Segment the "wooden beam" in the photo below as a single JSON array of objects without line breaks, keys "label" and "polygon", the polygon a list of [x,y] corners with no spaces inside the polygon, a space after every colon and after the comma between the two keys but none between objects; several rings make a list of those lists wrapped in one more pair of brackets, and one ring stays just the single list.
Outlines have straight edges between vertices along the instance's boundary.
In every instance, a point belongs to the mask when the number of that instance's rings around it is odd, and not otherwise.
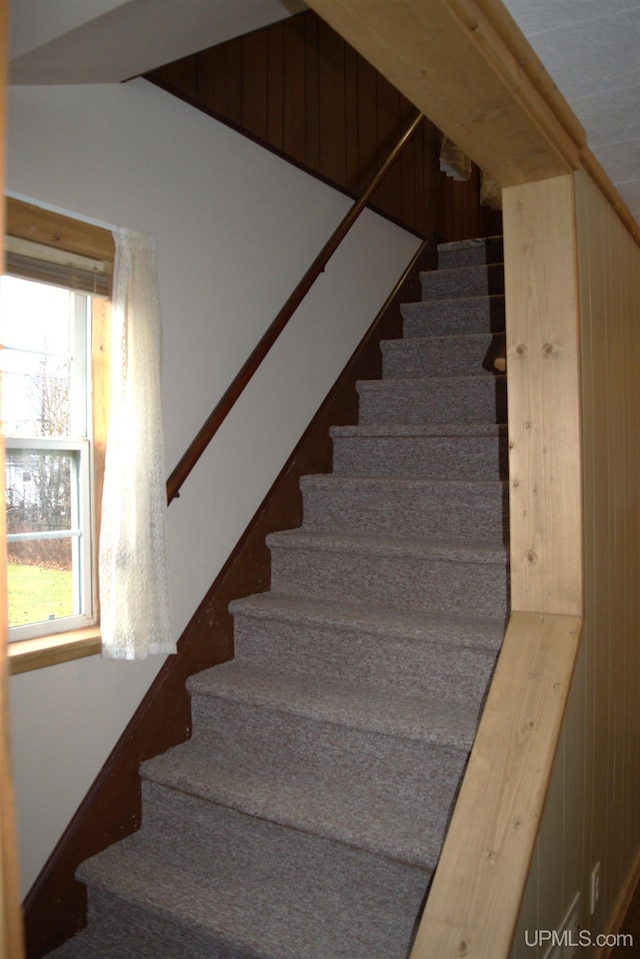
[{"label": "wooden beam", "polygon": [[[552,102],[542,93],[552,87],[541,73],[537,84],[531,78],[535,54],[531,51],[527,72],[522,64],[526,42],[517,27],[502,17],[495,23],[491,5],[472,0],[396,0],[392,3],[381,3],[377,0],[309,0],[309,5],[335,29],[415,105],[503,187],[558,176],[579,168],[579,149],[585,145],[583,130],[573,117],[569,133],[566,117],[573,114],[554,88]],[[536,59],[536,69],[544,70]]]},{"label": "wooden beam", "polygon": [[509,955],[551,774],[581,636],[581,620],[576,617],[513,613],[511,618],[467,770],[410,959],[495,959]]},{"label": "wooden beam", "polygon": [[580,402],[580,361],[577,250],[573,176],[566,176],[503,190],[503,217],[505,237],[505,294],[506,304],[510,491],[511,609],[528,612],[583,615],[582,457]]},{"label": "wooden beam", "polygon": [[10,675],[26,672],[93,655],[98,655],[101,651],[101,635],[99,626],[92,626],[64,633],[60,633],[40,638],[13,643],[8,645],[8,669]]},{"label": "wooden beam", "polygon": [[84,256],[110,262],[114,261],[114,239],[110,230],[47,210],[32,204],[9,197],[6,200],[6,233],[16,237]]}]

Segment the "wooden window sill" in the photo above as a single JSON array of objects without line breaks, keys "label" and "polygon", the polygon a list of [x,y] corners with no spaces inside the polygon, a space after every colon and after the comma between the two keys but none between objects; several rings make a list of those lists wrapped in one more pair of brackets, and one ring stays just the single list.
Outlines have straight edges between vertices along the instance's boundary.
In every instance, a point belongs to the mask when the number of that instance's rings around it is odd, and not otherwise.
[{"label": "wooden window sill", "polygon": [[101,653],[101,637],[99,625],[38,638],[7,643],[7,653],[9,674],[17,674]]}]

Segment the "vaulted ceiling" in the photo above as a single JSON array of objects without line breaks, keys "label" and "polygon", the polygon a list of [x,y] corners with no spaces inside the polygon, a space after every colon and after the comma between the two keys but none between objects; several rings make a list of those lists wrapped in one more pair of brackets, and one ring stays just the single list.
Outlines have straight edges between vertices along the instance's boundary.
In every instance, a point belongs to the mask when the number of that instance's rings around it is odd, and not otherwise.
[{"label": "vaulted ceiling", "polygon": [[[62,84],[118,82],[305,9],[303,0],[90,0],[12,0],[10,50],[12,84]],[[640,0],[504,0],[506,6],[587,132],[588,144],[640,224]]]}]

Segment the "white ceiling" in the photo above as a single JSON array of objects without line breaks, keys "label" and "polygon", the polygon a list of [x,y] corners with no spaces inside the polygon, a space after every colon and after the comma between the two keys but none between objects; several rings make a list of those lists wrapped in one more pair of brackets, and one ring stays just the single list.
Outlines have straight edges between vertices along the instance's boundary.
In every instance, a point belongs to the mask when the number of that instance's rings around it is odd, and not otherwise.
[{"label": "white ceiling", "polygon": [[[10,14],[10,82],[17,84],[106,83],[123,80],[305,9],[302,0],[12,0]],[[640,224],[640,0],[503,0],[587,132],[588,144]]]},{"label": "white ceiling", "polygon": [[59,84],[110,83],[125,80],[190,54],[284,18],[305,8],[303,0],[10,0],[10,83],[15,84]]},{"label": "white ceiling", "polygon": [[640,224],[640,0],[502,0],[506,6],[585,129],[589,147],[607,173],[636,219]]}]

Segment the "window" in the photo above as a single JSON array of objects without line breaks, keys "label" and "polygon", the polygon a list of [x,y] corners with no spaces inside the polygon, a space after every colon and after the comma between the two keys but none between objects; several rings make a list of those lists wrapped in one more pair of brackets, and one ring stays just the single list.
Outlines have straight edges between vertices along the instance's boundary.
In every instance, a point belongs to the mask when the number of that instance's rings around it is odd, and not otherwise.
[{"label": "window", "polygon": [[[108,390],[109,285],[113,245],[111,233],[11,200],[8,207],[5,270],[0,289],[0,321],[3,429],[6,439],[5,491],[7,529],[10,660],[17,660],[21,653],[36,654],[36,660],[27,669],[99,650],[96,561],[97,533],[105,445]],[[47,658],[37,660],[46,639]]]},{"label": "window", "polygon": [[3,374],[2,416],[6,441],[5,490],[6,504],[10,641],[95,623],[92,558],[92,446],[89,356],[91,304],[89,296],[64,288],[8,275],[3,277],[0,297]]}]

